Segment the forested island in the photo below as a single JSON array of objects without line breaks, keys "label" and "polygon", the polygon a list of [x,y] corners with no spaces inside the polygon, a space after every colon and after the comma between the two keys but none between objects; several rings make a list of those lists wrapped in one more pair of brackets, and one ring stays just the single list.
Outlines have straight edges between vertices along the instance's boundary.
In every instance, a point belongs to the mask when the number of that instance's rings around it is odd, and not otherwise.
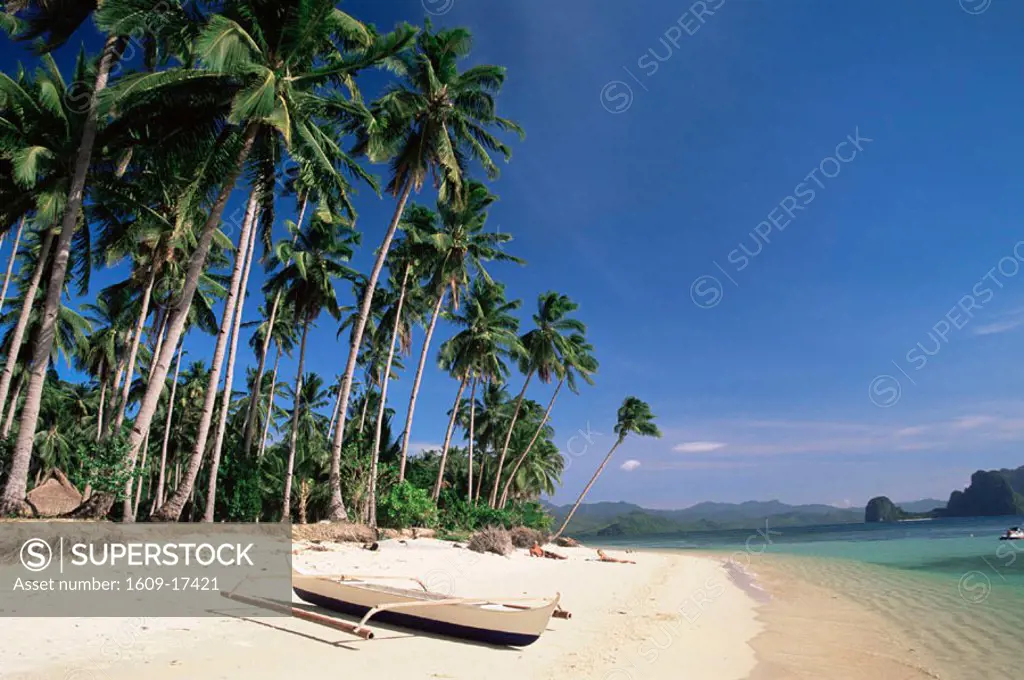
[{"label": "forested island", "polygon": [[1005,469],[986,471],[980,470],[972,474],[970,484],[963,490],[956,490],[951,493],[946,508],[938,508],[925,512],[908,512],[884,496],[872,498],[865,507],[865,522],[882,522],[944,517],[966,517],[1024,515],[1024,465],[1015,469]]}]

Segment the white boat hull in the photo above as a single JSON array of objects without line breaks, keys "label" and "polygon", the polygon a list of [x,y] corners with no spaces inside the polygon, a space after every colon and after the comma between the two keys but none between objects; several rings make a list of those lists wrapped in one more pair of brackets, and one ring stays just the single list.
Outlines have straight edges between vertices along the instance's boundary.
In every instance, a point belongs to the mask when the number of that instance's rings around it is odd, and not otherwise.
[{"label": "white boat hull", "polygon": [[[498,645],[525,646],[535,642],[545,630],[558,602],[557,597],[530,607],[509,606],[497,600],[490,602],[479,600],[450,604],[450,598],[432,593],[422,593],[360,581],[340,580],[335,578],[294,573],[293,578],[293,591],[304,601],[335,611],[354,616],[362,617],[375,608],[392,603],[416,603],[410,607],[404,608],[400,605],[393,610],[384,609],[373,614],[372,620],[442,635]],[[437,605],[428,604],[432,601],[439,601]]]}]

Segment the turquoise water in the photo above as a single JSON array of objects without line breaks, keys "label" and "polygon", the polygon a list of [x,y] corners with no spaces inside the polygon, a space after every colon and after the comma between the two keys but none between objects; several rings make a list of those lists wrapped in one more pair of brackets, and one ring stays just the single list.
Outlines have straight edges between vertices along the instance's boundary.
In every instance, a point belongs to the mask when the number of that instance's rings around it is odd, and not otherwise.
[{"label": "turquoise water", "polygon": [[615,543],[640,548],[713,550],[757,573],[759,555],[775,556],[794,576],[846,593],[906,629],[930,653],[940,678],[1024,678],[1024,541],[999,541],[999,536],[1010,526],[1024,524],[1024,517],[964,518],[882,524],[868,524],[776,529],[769,523],[758,530],[695,533]]},{"label": "turquoise water", "polygon": [[[994,518],[960,518],[910,522],[775,528],[770,523],[756,530],[690,533],[684,536],[669,536],[630,541],[631,546],[668,549],[697,549],[744,553],[750,557],[736,556],[739,562],[761,553],[844,559],[938,577],[963,576],[977,571],[979,582],[990,579],[993,587],[1024,588],[1024,541],[999,541],[998,537],[1008,526],[1024,524],[1024,517],[998,517]],[[964,589],[969,592],[973,582],[969,575],[964,582]]]}]

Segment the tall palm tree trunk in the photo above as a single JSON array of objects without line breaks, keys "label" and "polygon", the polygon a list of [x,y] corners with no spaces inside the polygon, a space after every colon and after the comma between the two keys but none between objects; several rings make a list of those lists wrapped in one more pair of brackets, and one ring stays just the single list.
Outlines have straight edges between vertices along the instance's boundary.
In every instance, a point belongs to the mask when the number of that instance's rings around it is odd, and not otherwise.
[{"label": "tall palm tree trunk", "polygon": [[4,410],[9,392],[11,382],[34,305],[51,247],[53,239],[53,231],[48,229],[41,245],[37,262],[24,297],[22,307],[12,337],[3,373],[0,377],[0,411]]},{"label": "tall palm tree trunk", "polygon": [[26,492],[29,466],[40,408],[47,367],[55,335],[57,318],[66,277],[72,237],[78,227],[86,179],[97,133],[99,96],[106,87],[112,67],[119,58],[124,41],[111,35],[105,43],[90,101],[89,112],[83,125],[82,136],[78,150],[49,283],[38,335],[33,354],[25,404],[22,409],[19,431],[13,452],[7,482],[0,500],[0,516],[21,509]]},{"label": "tall palm tree trunk", "polygon": [[407,460],[413,420],[417,398],[429,352],[431,341],[445,298],[447,290],[440,291],[432,313],[431,320],[428,326],[412,388],[405,427],[404,429],[399,471],[399,481],[404,480],[405,470]]},{"label": "tall palm tree trunk", "polygon": [[[134,502],[130,508],[130,513],[133,519],[137,516],[138,508],[141,501],[141,497],[143,484],[141,475],[140,477],[135,492]],[[139,470],[144,474],[147,458],[149,443],[149,438],[147,437],[142,449],[142,454],[139,466]]]},{"label": "tall palm tree trunk", "polygon": [[15,418],[17,404],[25,382],[25,372],[23,371],[19,376],[13,395],[10,401],[7,413],[3,423],[2,434],[3,439],[7,437],[12,429]]},{"label": "tall palm tree trunk", "polygon": [[310,487],[308,479],[302,479],[299,485],[299,496],[298,500],[299,522],[301,524],[308,524],[307,510],[310,494]]},{"label": "tall palm tree trunk", "polygon": [[169,444],[172,420],[175,402],[177,386],[183,352],[183,338],[179,345],[174,375],[170,392],[165,423],[157,485],[153,510],[158,510],[163,501],[164,497],[165,474],[167,455]]},{"label": "tall palm tree trunk", "polygon": [[14,243],[8,263],[2,288],[0,291],[0,313],[5,303],[7,293],[18,251],[21,237],[26,218],[22,217],[16,232]]},{"label": "tall palm tree trunk", "polygon": [[328,433],[329,437],[332,437],[337,420],[341,405],[340,394],[340,383],[338,393],[335,399],[335,403],[328,429]]},{"label": "tall palm tree trunk", "polygon": [[105,379],[101,379],[101,386],[99,404],[97,416],[96,442],[100,441],[102,435],[106,393],[107,387],[107,383]]},{"label": "tall palm tree trunk", "polygon": [[507,502],[510,488],[513,482],[514,477],[532,449],[535,443],[539,437],[549,417],[558,394],[565,381],[564,376],[559,382],[552,395],[543,417],[535,433],[526,448],[517,460],[508,477],[504,485],[501,496],[500,507],[504,507]]},{"label": "tall palm tree trunk", "polygon": [[278,346],[272,376],[270,392],[268,399],[268,407],[265,422],[262,431],[262,435],[257,457],[257,461],[261,461],[265,450],[270,425],[272,420],[273,409],[276,393],[277,377],[279,365],[282,353],[280,346]]},{"label": "tall palm tree trunk", "polygon": [[[114,417],[114,411],[117,406],[117,402],[116,398],[111,398],[108,403],[101,438],[105,437],[109,430]],[[118,362],[113,384],[111,388],[112,394],[118,391],[127,361],[127,356],[123,356]]]},{"label": "tall palm tree trunk", "polygon": [[385,415],[388,390],[394,356],[401,324],[402,314],[407,288],[407,283],[411,268],[408,264],[404,271],[396,309],[392,335],[384,371],[371,451],[372,455],[369,486],[369,513],[368,524],[372,527],[376,527],[376,490],[378,471],[380,442],[382,434],[382,425]]},{"label": "tall palm tree trunk", "polygon": [[340,459],[344,437],[344,429],[348,402],[351,395],[352,380],[355,372],[357,360],[376,287],[397,228],[413,187],[411,180],[407,180],[394,214],[378,252],[374,267],[369,277],[354,331],[345,372],[342,378],[339,415],[333,439],[330,472],[330,483],[331,495],[329,509],[329,518],[336,521],[348,519],[341,494]]},{"label": "tall palm tree trunk", "polygon": [[498,490],[502,473],[504,462],[509,448],[513,430],[520,412],[527,388],[534,373],[533,368],[528,372],[522,389],[517,398],[515,406],[508,428],[500,455],[498,459],[493,486],[490,493],[489,504],[492,508],[496,506]]},{"label": "tall palm tree trunk", "polygon": [[289,453],[286,472],[282,508],[282,522],[290,522],[290,507],[292,482],[297,446],[299,422],[301,413],[301,394],[303,382],[304,357],[310,320],[306,319],[303,328],[300,346],[299,358],[294,391],[295,400],[293,408]]},{"label": "tall palm tree trunk", "polygon": [[[116,434],[123,424],[133,379],[135,366],[138,356],[138,351],[145,326],[145,322],[148,317],[151,298],[157,275],[156,269],[152,268],[142,297],[140,311],[136,323],[128,356],[125,382],[122,388],[118,412],[113,425],[113,432]],[[128,484],[126,502],[130,507],[131,487],[131,480]]]},{"label": "tall palm tree trunk", "polygon": [[475,394],[477,383],[477,378],[473,377],[470,399],[469,435],[468,454],[468,493],[467,500],[471,505],[473,502],[473,463],[474,447],[475,401]]},{"label": "tall palm tree trunk", "polygon": [[368,410],[369,402],[372,395],[372,387],[368,382],[368,389],[364,397],[363,402],[357,434],[361,437],[365,426],[366,415]]},{"label": "tall palm tree trunk", "polygon": [[615,443],[598,468],[578,498],[573,507],[561,526],[551,539],[552,541],[560,537],[591,488],[601,474],[617,448],[623,441],[625,437],[625,432],[617,438]]},{"label": "tall palm tree trunk", "polygon": [[479,472],[477,480],[477,484],[475,490],[475,502],[479,504],[482,489],[485,469],[485,459],[484,455],[485,451],[481,451],[479,458],[480,463],[479,466]]},{"label": "tall palm tree trunk", "polygon": [[151,378],[156,363],[151,359],[158,356],[162,350],[162,346],[167,334],[167,323],[168,315],[165,311],[158,311],[159,323],[155,325],[155,343],[152,349],[150,366],[147,375],[147,381]]},{"label": "tall palm tree trunk", "polygon": [[244,256],[244,267],[235,307],[231,335],[231,343],[228,356],[223,394],[220,412],[209,469],[209,477],[207,493],[207,501],[202,521],[213,522],[217,485],[217,478],[233,389],[233,375],[242,318],[257,231],[255,227],[255,209],[254,209],[247,251]]},{"label": "tall palm tree trunk", "polygon": [[462,379],[455,400],[450,417],[439,463],[438,475],[432,492],[432,496],[435,502],[438,500],[443,481],[447,458],[454,429],[461,403],[461,399],[468,381],[468,377]]},{"label": "tall palm tree trunk", "polygon": [[[227,341],[227,334],[232,322],[249,236],[255,212],[255,192],[250,199],[243,225],[223,316],[214,351],[206,394],[195,445],[188,461],[182,482],[171,496],[151,518],[157,521],[176,521],[192,492],[206,449]],[[162,351],[158,367],[144,399],[133,432],[133,443],[138,436],[140,443],[148,429],[160,395],[156,385],[162,386],[165,381],[170,358],[169,354],[174,351],[184,327],[188,310],[187,306],[179,306],[175,310],[168,338]],[[191,289],[188,299],[194,294],[203,262],[199,262],[193,254],[183,296]],[[238,164],[239,172],[255,137],[255,132],[250,132],[251,136]],[[214,223],[205,245],[204,260],[218,223]],[[221,197],[226,203],[228,190],[226,186]],[[202,239],[196,252],[204,249]],[[223,212],[223,204],[219,202],[220,212]],[[196,271],[192,274],[193,265],[197,265]],[[251,130],[258,130],[258,126],[251,126]],[[234,185],[234,178],[227,184]]]},{"label": "tall palm tree trunk", "polygon": [[[279,291],[275,294],[268,321],[268,327],[261,347],[256,374],[256,378],[249,403],[244,434],[243,455],[247,457],[251,449],[255,426],[256,415],[262,386],[262,380],[271,341],[281,298],[283,292]],[[308,203],[308,197],[303,199],[297,225],[296,233],[301,231]]]}]

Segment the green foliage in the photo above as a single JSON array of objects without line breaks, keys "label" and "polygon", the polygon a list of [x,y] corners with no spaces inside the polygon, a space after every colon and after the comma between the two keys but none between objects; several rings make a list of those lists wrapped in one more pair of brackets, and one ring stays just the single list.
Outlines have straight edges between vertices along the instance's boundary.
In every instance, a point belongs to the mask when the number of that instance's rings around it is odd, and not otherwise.
[{"label": "green foliage", "polygon": [[412,485],[407,480],[394,485],[385,493],[379,497],[377,505],[377,515],[379,525],[386,528],[429,527],[434,526],[437,521],[437,509],[427,491]]},{"label": "green foliage", "polygon": [[219,498],[226,500],[225,517],[227,521],[240,522],[249,522],[259,517],[262,509],[261,471],[253,461],[244,459],[238,456],[227,456],[219,470],[219,487],[222,491]]},{"label": "green foliage", "polygon": [[522,526],[543,531],[550,530],[553,519],[543,508],[540,503],[534,501],[510,504],[505,509],[494,509],[485,504],[469,504],[460,493],[447,489],[441,492],[439,500],[439,514],[438,523],[441,529],[452,532],[475,531],[491,525],[508,529]]},{"label": "green foliage", "polygon": [[98,442],[88,438],[77,438],[71,443],[72,459],[80,462],[81,466],[78,470],[68,473],[69,478],[79,488],[84,490],[87,485],[92,487],[93,492],[113,495],[118,503],[124,499],[125,486],[129,479],[141,476],[141,469],[132,472],[127,457],[132,448],[126,427],[125,430],[111,436],[106,440]]}]

